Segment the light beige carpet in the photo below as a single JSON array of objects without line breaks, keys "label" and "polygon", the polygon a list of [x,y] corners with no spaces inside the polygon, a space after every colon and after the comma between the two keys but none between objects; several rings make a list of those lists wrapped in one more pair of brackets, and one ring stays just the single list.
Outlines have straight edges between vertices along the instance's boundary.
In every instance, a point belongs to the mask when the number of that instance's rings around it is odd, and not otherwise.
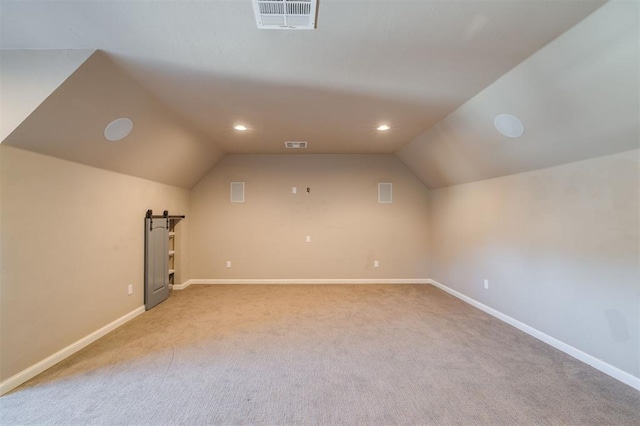
[{"label": "light beige carpet", "polygon": [[571,424],[640,424],[640,393],[429,285],[240,285],[232,286],[192,286],[182,292],[174,291],[168,300],[0,399],[1,424],[286,424],[373,424],[377,425],[458,424]]}]

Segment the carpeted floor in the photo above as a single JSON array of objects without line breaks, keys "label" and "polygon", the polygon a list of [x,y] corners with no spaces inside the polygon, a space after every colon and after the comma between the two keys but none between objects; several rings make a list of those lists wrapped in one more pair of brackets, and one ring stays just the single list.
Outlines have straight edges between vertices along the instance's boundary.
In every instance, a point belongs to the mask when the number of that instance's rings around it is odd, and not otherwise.
[{"label": "carpeted floor", "polygon": [[174,291],[166,301],[0,399],[1,424],[265,424],[412,425],[423,424],[571,424],[640,424],[640,393],[429,285],[237,285],[233,286],[192,286],[183,291]]}]

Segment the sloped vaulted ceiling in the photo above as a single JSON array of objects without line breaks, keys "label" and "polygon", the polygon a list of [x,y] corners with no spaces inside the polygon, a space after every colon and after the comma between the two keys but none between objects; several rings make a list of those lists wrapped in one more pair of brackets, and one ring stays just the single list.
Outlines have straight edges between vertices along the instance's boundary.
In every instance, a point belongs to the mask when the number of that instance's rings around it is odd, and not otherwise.
[{"label": "sloped vaulted ceiling", "polygon": [[[4,140],[5,144],[64,159],[172,185],[188,188],[192,187],[223,155],[222,151],[207,138],[166,107],[114,64],[104,53],[97,51],[83,64],[14,131]],[[111,121],[123,117],[131,118],[135,126],[129,136],[118,142],[107,141],[103,133],[105,128]]]},{"label": "sloped vaulted ceiling", "polygon": [[[496,1],[348,1],[326,0],[319,2],[318,29],[311,31],[269,31],[256,29],[250,0],[141,2],[133,1],[25,1],[0,0],[0,47],[4,49],[99,49],[104,51],[93,56],[7,139],[6,143],[84,163],[171,184],[189,187],[225,153],[283,153],[285,140],[309,141],[308,153],[394,153],[431,188],[528,170],[632,148],[633,125],[607,150],[597,143],[593,123],[602,111],[609,120],[616,109],[624,110],[624,121],[633,111],[634,95],[617,95],[621,89],[635,90],[630,78],[638,52],[629,48],[630,38],[637,35],[638,2],[613,0],[549,1],[530,0]],[[495,112],[521,114],[526,126],[525,139],[504,143],[491,126]],[[134,119],[134,133],[120,143],[108,144],[101,135],[105,125],[112,119],[129,115]],[[617,79],[610,97],[602,80]],[[240,134],[232,129],[235,123],[246,124],[249,130]],[[374,129],[383,121],[392,127],[383,134]],[[618,40],[626,40],[625,49],[618,48]],[[615,131],[615,119],[606,131]],[[572,27],[587,17],[586,24]]]},{"label": "sloped vaulted ceiling", "polygon": [[0,143],[32,112],[56,89],[88,58],[95,52],[92,48],[85,50],[0,50]]},{"label": "sloped vaulted ceiling", "polygon": [[[640,141],[640,2],[614,1],[605,5],[517,66],[470,100],[395,153],[430,189],[539,169],[639,148]],[[498,133],[493,124],[494,117],[503,113],[516,114],[525,124],[525,135],[516,139],[510,139]]]}]

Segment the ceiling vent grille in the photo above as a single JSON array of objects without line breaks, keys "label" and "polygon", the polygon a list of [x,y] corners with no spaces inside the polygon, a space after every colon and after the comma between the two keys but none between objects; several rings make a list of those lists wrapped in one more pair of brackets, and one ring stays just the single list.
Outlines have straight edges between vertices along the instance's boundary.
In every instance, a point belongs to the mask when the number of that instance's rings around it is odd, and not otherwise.
[{"label": "ceiling vent grille", "polygon": [[307,142],[301,141],[286,141],[284,146],[288,149],[303,149],[307,148]]},{"label": "ceiling vent grille", "polygon": [[252,0],[258,29],[315,29],[317,5],[317,0]]}]

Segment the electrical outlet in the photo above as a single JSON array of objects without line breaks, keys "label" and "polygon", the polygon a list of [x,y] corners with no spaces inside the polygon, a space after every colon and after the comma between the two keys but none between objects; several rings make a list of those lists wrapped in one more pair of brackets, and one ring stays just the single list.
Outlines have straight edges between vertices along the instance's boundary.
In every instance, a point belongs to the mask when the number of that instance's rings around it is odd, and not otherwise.
[{"label": "electrical outlet", "polygon": [[379,267],[379,262],[380,261],[376,260],[374,262],[374,267],[377,268]]},{"label": "electrical outlet", "polygon": [[486,278],[484,281],[484,289],[488,289],[489,287],[489,282]]},{"label": "electrical outlet", "polygon": [[311,237],[312,236],[308,235],[306,237],[306,242],[309,243],[311,242]]},{"label": "electrical outlet", "polygon": [[130,284],[128,286],[128,295],[132,295],[133,291],[133,286],[134,285]]},{"label": "electrical outlet", "polygon": [[231,268],[231,261],[229,260],[227,261],[226,262],[226,266],[227,268]]},{"label": "electrical outlet", "polygon": [[292,187],[292,194],[297,194],[297,187]]}]

